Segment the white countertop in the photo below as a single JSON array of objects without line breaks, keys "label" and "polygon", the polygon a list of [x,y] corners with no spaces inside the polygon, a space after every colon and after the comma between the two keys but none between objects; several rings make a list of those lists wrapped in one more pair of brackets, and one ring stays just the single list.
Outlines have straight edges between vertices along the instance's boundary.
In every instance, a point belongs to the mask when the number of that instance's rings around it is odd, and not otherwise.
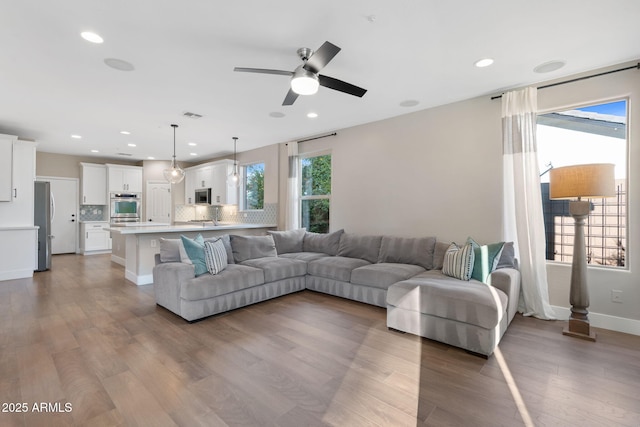
[{"label": "white countertop", "polygon": [[192,225],[188,224],[170,225],[159,225],[156,223],[155,225],[121,226],[115,226],[105,227],[104,229],[113,233],[124,235],[149,234],[158,233],[178,233],[196,231],[209,231],[226,230],[243,229],[266,228],[274,228],[278,226],[275,224],[234,224],[214,225],[210,224],[204,225]]}]

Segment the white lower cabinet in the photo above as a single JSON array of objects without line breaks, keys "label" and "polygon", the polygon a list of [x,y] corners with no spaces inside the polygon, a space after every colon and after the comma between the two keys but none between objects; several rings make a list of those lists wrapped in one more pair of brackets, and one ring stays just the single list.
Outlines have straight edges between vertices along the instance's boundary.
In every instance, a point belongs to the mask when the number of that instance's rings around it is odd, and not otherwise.
[{"label": "white lower cabinet", "polygon": [[109,222],[85,222],[81,224],[80,249],[81,253],[86,255],[89,254],[106,253],[111,251],[111,243],[110,232],[104,230],[104,228],[109,226]]}]

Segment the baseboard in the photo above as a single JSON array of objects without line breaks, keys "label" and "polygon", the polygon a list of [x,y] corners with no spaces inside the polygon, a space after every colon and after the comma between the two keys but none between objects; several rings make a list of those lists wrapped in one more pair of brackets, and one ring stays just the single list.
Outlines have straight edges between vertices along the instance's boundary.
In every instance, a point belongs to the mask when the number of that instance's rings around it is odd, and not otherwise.
[{"label": "baseboard", "polygon": [[21,270],[2,271],[0,274],[0,281],[19,279],[26,278],[32,278],[34,273],[33,269]]},{"label": "baseboard", "polygon": [[[623,318],[599,313],[589,312],[589,318],[591,326],[640,336],[640,320]],[[568,320],[570,315],[570,309],[565,307],[556,306],[552,306],[556,314],[556,317],[560,320]]]},{"label": "baseboard", "polygon": [[111,257],[111,261],[116,263],[122,266],[124,266],[126,265],[126,261],[124,258],[116,256],[117,255],[112,254]]},{"label": "baseboard", "polygon": [[127,270],[125,270],[125,278],[130,281],[139,286],[141,285],[145,285],[152,284],[153,282],[153,276],[152,274],[144,275],[137,275]]}]

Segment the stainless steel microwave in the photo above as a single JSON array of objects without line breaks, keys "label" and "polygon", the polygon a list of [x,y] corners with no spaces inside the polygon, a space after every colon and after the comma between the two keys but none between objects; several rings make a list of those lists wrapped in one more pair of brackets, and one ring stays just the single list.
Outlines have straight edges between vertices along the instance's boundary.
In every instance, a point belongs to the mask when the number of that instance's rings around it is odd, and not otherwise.
[{"label": "stainless steel microwave", "polygon": [[195,204],[210,205],[211,205],[212,200],[211,199],[211,188],[204,188],[202,189],[196,189],[195,192],[195,199],[194,197]]}]

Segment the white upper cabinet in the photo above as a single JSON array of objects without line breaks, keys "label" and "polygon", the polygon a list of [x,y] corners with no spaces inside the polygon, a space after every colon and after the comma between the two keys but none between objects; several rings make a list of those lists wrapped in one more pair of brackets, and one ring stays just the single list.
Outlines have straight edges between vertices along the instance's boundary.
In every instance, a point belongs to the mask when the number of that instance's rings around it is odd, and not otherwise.
[{"label": "white upper cabinet", "polygon": [[141,193],[143,185],[142,172],[142,167],[117,165],[107,164],[108,188],[110,192],[120,192]]},{"label": "white upper cabinet", "polygon": [[221,160],[185,169],[186,174],[185,179],[185,204],[194,204],[195,190],[203,188],[211,188],[211,204],[217,205],[237,204],[238,196],[238,188],[234,186],[227,186],[227,176],[233,171],[233,161],[229,160]]},{"label": "white upper cabinet", "polygon": [[34,192],[35,170],[35,144],[31,142],[21,141],[15,141],[12,144],[12,154],[10,158],[13,165],[10,183],[3,182],[3,187],[9,184],[10,192],[10,203],[0,203],[0,223],[3,227],[26,226],[33,226],[34,218]]},{"label": "white upper cabinet", "polygon": [[196,169],[195,180],[195,189],[210,188],[213,186],[214,182],[214,174],[213,176],[214,167],[210,166],[207,166]]},{"label": "white upper cabinet", "polygon": [[106,165],[87,163],[80,163],[81,167],[81,198],[80,203],[83,205],[108,205],[107,176],[107,169]]},{"label": "white upper cabinet", "polygon": [[13,142],[17,139],[15,136],[7,135],[0,135],[0,202],[11,202],[13,197]]}]

